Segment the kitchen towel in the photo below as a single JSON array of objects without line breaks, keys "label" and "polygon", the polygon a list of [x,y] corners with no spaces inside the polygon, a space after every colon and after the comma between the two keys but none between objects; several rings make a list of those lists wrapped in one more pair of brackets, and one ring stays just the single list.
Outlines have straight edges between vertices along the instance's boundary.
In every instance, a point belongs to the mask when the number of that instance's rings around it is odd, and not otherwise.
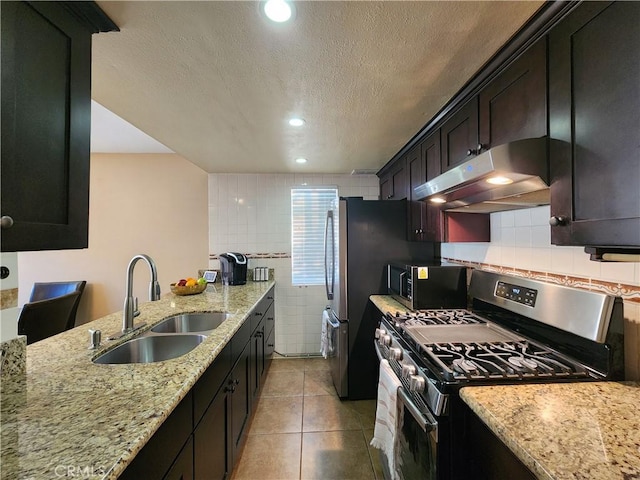
[{"label": "kitchen towel", "polygon": [[333,351],[333,347],[331,339],[331,332],[329,324],[329,310],[325,309],[322,314],[321,342],[321,348],[320,348],[322,356],[326,359]]},{"label": "kitchen towel", "polygon": [[387,460],[391,479],[394,480],[398,478],[396,470],[394,449],[396,440],[396,434],[398,426],[398,409],[397,392],[399,387],[401,387],[401,383],[391,368],[387,360],[383,359],[380,363],[380,370],[377,397],[376,418],[374,432],[374,436],[370,444],[375,448],[382,450]]}]

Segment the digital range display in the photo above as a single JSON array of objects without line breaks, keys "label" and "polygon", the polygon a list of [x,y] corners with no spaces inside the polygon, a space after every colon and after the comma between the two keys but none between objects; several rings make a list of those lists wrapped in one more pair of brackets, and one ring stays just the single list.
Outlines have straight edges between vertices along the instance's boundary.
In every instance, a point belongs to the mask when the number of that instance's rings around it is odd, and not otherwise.
[{"label": "digital range display", "polygon": [[500,281],[496,284],[495,295],[527,306],[534,307],[537,297],[537,290],[524,287]]}]

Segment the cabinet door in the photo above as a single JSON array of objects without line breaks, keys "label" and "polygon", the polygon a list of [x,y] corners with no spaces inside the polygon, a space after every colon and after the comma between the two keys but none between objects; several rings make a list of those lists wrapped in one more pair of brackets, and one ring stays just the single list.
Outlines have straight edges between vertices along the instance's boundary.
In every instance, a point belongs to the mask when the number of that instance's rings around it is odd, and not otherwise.
[{"label": "cabinet door", "polygon": [[[431,134],[421,143],[421,155],[423,159],[423,165],[425,169],[425,181],[430,181],[441,173],[441,146],[440,129]],[[440,208],[427,202],[421,202],[424,204],[423,221],[423,230],[422,239],[430,241],[444,241],[442,224],[443,220],[443,214]]]},{"label": "cabinet door", "polygon": [[551,212],[555,225],[551,229],[551,242],[560,245],[609,246],[640,246],[640,115],[640,2],[585,2],[578,7],[549,34],[549,100],[551,151]]},{"label": "cabinet door", "polygon": [[272,360],[275,349],[275,328],[267,336],[265,343],[265,374],[267,373]]},{"label": "cabinet door", "polygon": [[237,457],[242,443],[244,429],[247,423],[251,410],[250,379],[250,347],[248,343],[230,375],[230,379],[233,390],[231,397],[232,401],[231,410],[231,446],[233,454],[233,465],[237,461]]},{"label": "cabinet door", "polygon": [[168,472],[162,480],[186,480],[194,478],[194,465],[193,441],[190,437],[187,443],[186,443],[181,452]]},{"label": "cabinet door", "polygon": [[382,176],[380,182],[381,200],[400,200],[408,198],[408,177],[406,171],[406,156],[398,160],[390,167],[389,171]]},{"label": "cabinet door", "polygon": [[225,385],[212,401],[198,426],[194,432],[194,463],[195,479],[223,480],[232,468],[232,455],[230,438],[230,412],[231,386]]},{"label": "cabinet door", "polygon": [[425,202],[417,200],[414,193],[414,188],[426,182],[426,169],[421,152],[420,145],[419,145],[409,152],[407,159],[407,169],[409,177],[409,206],[408,239],[411,241],[419,241],[423,239],[424,225],[424,218],[426,215],[426,206]]},{"label": "cabinet door", "polygon": [[2,119],[1,148],[1,195],[2,215],[13,218],[13,227],[2,229],[2,251],[17,251],[86,248],[88,244],[91,60],[91,34],[57,2],[0,2],[2,48],[1,115]]},{"label": "cabinet door", "polygon": [[547,37],[543,37],[524,53],[479,94],[479,121],[480,143],[484,149],[507,143],[511,141],[527,138],[535,138],[547,135],[547,104],[546,71]]},{"label": "cabinet door", "polygon": [[252,336],[250,343],[250,380],[249,385],[251,400],[255,399],[260,389],[262,382],[262,377],[264,369],[264,321],[262,321]]},{"label": "cabinet door", "polygon": [[444,123],[441,128],[441,171],[445,172],[453,167],[466,161],[470,155],[475,154],[478,144],[478,98],[474,97]]}]

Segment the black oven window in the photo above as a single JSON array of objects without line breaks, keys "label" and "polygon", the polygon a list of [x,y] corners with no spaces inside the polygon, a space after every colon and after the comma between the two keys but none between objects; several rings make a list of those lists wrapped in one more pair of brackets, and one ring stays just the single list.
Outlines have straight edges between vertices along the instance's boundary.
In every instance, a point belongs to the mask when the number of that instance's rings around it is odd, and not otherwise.
[{"label": "black oven window", "polygon": [[401,420],[402,426],[398,440],[397,465],[396,466],[401,479],[406,480],[436,480],[436,474],[435,460],[436,448],[434,441],[429,434],[422,430],[406,407],[402,407],[404,411]]}]

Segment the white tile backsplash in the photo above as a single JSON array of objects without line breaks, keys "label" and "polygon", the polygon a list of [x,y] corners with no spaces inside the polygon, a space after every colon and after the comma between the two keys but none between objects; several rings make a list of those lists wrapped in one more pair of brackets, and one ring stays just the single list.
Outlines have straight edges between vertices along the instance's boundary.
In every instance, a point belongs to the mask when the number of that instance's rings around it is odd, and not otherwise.
[{"label": "white tile backsplash", "polygon": [[[340,196],[360,196],[366,199],[379,199],[379,181],[376,175],[279,174],[209,174],[209,239],[210,253],[215,255],[229,251],[238,251],[244,253],[291,253],[290,198],[290,187],[304,183],[316,186],[329,185],[338,186]],[[297,287],[291,285],[291,271],[290,258],[273,258],[269,259],[250,259],[249,266],[266,266],[274,269],[276,282],[276,351],[283,355],[298,355],[319,354],[320,348],[321,314],[326,305],[324,286]],[[218,260],[211,260],[209,268],[219,268]]]},{"label": "white tile backsplash", "polygon": [[[580,276],[590,279],[636,285],[640,285],[640,263],[612,263],[591,261],[582,247],[571,247],[551,245],[551,233],[549,224],[550,210],[549,205],[535,208],[491,214],[491,242],[486,244],[464,243],[453,244],[449,243],[442,244],[441,250],[442,256],[453,259],[560,274]],[[484,249],[477,246],[484,245]]]}]

